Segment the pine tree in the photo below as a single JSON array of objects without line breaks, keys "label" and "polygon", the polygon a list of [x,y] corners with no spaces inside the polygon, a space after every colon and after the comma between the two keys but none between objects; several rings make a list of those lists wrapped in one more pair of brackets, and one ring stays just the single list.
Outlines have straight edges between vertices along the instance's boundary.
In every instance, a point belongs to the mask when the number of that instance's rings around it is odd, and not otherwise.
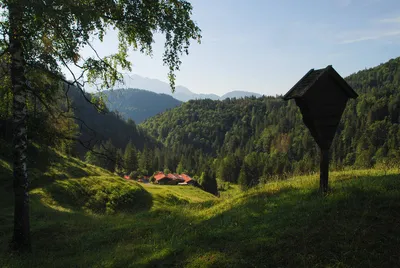
[{"label": "pine tree", "polygon": [[139,155],[138,164],[138,168],[141,174],[146,176],[153,173],[154,172],[153,168],[152,159],[152,152],[145,146],[143,150]]},{"label": "pine tree", "polygon": [[102,159],[102,167],[110,171],[110,172],[114,172],[115,170],[117,158],[117,150],[116,148],[111,141],[112,140],[109,140],[100,147],[100,151],[102,155],[101,157]]},{"label": "pine tree", "polygon": [[118,175],[123,176],[124,174],[124,161],[122,151],[121,149],[117,149],[116,152],[116,156],[115,171]]},{"label": "pine tree", "polygon": [[135,147],[131,141],[129,141],[129,142],[126,146],[123,158],[124,162],[124,168],[125,174],[129,174],[133,171],[137,170],[138,168],[138,163],[137,152]]},{"label": "pine tree", "polygon": [[252,179],[252,174],[251,176],[249,168],[246,163],[243,163],[242,167],[240,171],[238,182],[239,185],[242,190],[246,190],[250,188]]},{"label": "pine tree", "polygon": [[183,166],[182,161],[180,161],[176,169],[176,172],[179,174],[185,173],[186,172]]},{"label": "pine tree", "polygon": [[202,172],[199,182],[204,191],[208,192],[216,196],[219,196],[217,182],[215,176],[213,176],[212,171],[211,173],[209,169]]}]

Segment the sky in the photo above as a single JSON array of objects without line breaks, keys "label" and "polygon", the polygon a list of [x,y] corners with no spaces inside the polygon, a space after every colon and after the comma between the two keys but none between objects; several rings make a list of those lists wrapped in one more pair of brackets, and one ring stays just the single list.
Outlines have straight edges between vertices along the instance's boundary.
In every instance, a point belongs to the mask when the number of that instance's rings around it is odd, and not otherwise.
[{"label": "sky", "polygon": [[[343,77],[363,69],[373,67],[390,59],[400,56],[400,0],[394,0],[233,0],[192,0],[193,10],[193,18],[202,30],[202,44],[192,43],[188,56],[183,56],[181,69],[177,74],[176,84],[184,86],[196,93],[212,93],[220,95],[233,90],[243,90],[268,95],[284,94],[307,72],[312,68],[317,69],[332,65]],[[163,37],[156,34],[153,57],[146,56],[132,50],[129,57],[133,65],[132,73],[167,82],[168,68],[162,64]],[[106,37],[104,43],[94,42],[99,54],[104,56],[112,53],[117,46],[116,32],[110,32]],[[91,50],[83,50],[83,56],[89,56]]]}]

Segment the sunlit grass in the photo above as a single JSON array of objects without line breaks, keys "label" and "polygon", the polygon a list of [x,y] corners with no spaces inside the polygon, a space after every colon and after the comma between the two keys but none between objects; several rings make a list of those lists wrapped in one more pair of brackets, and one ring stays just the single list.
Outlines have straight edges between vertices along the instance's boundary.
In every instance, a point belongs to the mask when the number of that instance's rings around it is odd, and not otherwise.
[{"label": "sunlit grass", "polygon": [[[75,159],[57,158],[62,164],[49,164],[46,170],[33,169],[36,183],[31,191],[31,207],[33,254],[19,257],[6,254],[7,242],[11,236],[12,224],[12,202],[2,202],[0,208],[0,267],[169,267],[333,267],[395,267],[400,261],[398,251],[400,247],[400,177],[395,170],[387,172],[376,170],[352,170],[330,173],[331,190],[325,197],[318,192],[318,174],[273,181],[242,193],[235,184],[218,198],[197,188],[189,186],[176,186],[142,185],[124,180],[95,167],[87,165]],[[0,159],[1,189],[1,200],[12,200],[8,182],[11,178],[10,164]],[[126,200],[124,204],[136,208],[132,210],[114,205],[121,200]],[[113,209],[107,211],[107,202]]]}]

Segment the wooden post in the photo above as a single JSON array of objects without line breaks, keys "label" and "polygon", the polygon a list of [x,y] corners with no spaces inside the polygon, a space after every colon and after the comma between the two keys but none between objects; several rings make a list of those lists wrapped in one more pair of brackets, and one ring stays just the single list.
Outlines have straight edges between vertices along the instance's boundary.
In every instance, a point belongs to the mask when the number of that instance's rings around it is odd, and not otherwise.
[{"label": "wooden post", "polygon": [[321,152],[320,167],[320,191],[323,193],[327,193],[328,189],[328,184],[329,164],[329,149],[322,149],[321,147],[320,152]]},{"label": "wooden post", "polygon": [[329,151],[342,115],[345,109],[347,101],[351,98],[358,98],[357,94],[337,72],[330,65],[325,68],[317,70],[312,69],[287,92],[283,97],[284,100],[294,99],[302,114],[304,123],[307,127],[320,148],[320,190],[323,194],[328,192],[329,160]]}]

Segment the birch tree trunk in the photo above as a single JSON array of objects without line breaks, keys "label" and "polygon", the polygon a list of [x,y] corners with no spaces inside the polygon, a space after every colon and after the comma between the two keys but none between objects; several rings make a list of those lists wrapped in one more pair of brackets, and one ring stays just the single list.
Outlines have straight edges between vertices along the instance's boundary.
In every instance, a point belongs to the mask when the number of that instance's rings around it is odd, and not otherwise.
[{"label": "birch tree trunk", "polygon": [[23,252],[31,251],[30,236],[29,207],[28,185],[27,164],[27,112],[26,101],[27,97],[24,58],[24,52],[23,45],[21,41],[23,37],[23,13],[24,6],[18,1],[13,1],[9,4],[10,38],[11,70],[11,78],[13,97],[13,146],[14,152],[13,175],[14,201],[15,205],[14,210],[14,229],[13,236],[10,247],[12,251]]}]

